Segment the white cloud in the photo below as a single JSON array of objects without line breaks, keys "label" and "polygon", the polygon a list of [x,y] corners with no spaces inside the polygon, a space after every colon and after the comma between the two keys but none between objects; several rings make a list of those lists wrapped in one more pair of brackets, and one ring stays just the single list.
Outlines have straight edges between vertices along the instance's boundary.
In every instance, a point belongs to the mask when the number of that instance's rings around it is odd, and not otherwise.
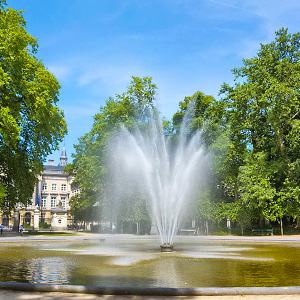
[{"label": "white cloud", "polygon": [[111,97],[118,93],[121,93],[125,91],[127,86],[129,86],[132,76],[140,76],[138,77],[150,76],[142,69],[144,68],[138,66],[137,63],[119,63],[117,62],[113,63],[109,63],[99,62],[91,66],[87,66],[82,71],[78,78],[78,82],[79,86],[89,88],[96,94],[101,93],[109,93]]},{"label": "white cloud", "polygon": [[290,20],[297,20],[300,8],[300,1],[296,0],[291,0],[287,1],[277,0],[251,1],[247,1],[228,0],[227,2],[231,3],[237,9],[242,9],[248,12],[261,18],[263,25],[262,30],[269,41],[274,38],[274,32],[283,27],[287,27],[297,31],[300,29],[299,24],[295,23]]},{"label": "white cloud", "polygon": [[69,67],[60,65],[48,65],[48,70],[59,80],[64,80],[66,79],[71,75],[71,71]]},{"label": "white cloud", "polygon": [[[231,21],[240,19],[242,21],[248,17],[254,16],[254,19],[248,25],[249,27],[252,22],[252,27],[243,29],[244,33],[241,37],[238,45],[228,45],[228,50],[238,55],[239,58],[249,58],[255,56],[260,48],[260,44],[267,44],[274,40],[276,31],[283,27],[287,27],[291,33],[296,32],[300,30],[300,24],[294,21],[298,19],[297,15],[300,10],[300,1],[296,0],[283,1],[281,0],[270,0],[256,1],[246,0],[242,1],[238,0],[207,0],[216,7],[216,13],[215,17],[226,20],[226,24]],[[227,27],[227,30],[234,32],[237,28]]]}]

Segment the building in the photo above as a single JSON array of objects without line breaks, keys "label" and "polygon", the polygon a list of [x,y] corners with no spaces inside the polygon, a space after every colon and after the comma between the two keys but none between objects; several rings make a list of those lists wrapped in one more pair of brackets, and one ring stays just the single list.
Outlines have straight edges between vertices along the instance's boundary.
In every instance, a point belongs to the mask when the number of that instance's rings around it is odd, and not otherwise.
[{"label": "building", "polygon": [[[44,170],[39,177],[32,197],[31,204],[25,207],[21,205],[17,207],[13,219],[2,217],[2,222],[5,227],[13,227],[17,224],[24,224],[24,227],[36,230],[42,229],[61,230],[66,230],[73,226],[73,219],[70,213],[69,199],[72,195],[72,185],[73,177],[68,175],[64,172],[64,168],[67,164],[67,156],[65,147],[64,147],[61,154],[59,164],[55,166],[53,160],[49,160],[49,165],[44,166]],[[74,194],[77,192],[74,188]]]}]

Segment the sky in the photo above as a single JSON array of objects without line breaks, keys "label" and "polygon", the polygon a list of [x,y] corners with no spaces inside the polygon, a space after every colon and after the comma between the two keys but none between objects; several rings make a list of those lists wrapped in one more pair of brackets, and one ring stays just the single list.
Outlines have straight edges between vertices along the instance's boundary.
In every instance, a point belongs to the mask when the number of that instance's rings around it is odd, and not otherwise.
[{"label": "sky", "polygon": [[91,130],[94,116],[109,98],[126,91],[132,76],[144,77],[149,75],[158,88],[157,105],[163,117],[170,120],[179,107],[179,102],[199,91],[219,99],[220,86],[225,82],[232,85],[234,81],[232,69],[242,66],[242,60],[256,56],[261,44],[265,44],[274,40],[276,31],[283,27],[288,28],[290,33],[300,32],[300,1],[296,0],[130,0],[7,0],[7,7],[25,11],[23,15],[27,23],[27,30],[30,35],[38,39],[39,48],[36,56],[43,61],[44,65],[58,80],[61,86],[58,107],[63,110],[68,127],[68,133],[64,142],[60,144],[60,150],[53,152],[47,159],[54,159],[58,165],[62,148],[65,144],[69,162],[73,161],[71,155],[74,151],[74,145],[78,144],[78,139]]}]

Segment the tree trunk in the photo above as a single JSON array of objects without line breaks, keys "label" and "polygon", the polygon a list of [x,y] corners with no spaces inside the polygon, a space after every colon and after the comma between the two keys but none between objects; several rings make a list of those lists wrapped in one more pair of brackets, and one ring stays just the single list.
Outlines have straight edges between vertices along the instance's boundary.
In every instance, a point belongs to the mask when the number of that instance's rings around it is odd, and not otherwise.
[{"label": "tree trunk", "polygon": [[255,153],[257,148],[257,142],[255,136],[255,134],[253,130],[251,130],[251,137],[253,149],[253,153]]},{"label": "tree trunk", "polygon": [[276,138],[279,151],[282,157],[284,158],[286,157],[285,148],[283,141],[282,135],[282,130],[279,129],[275,131],[276,135]]},{"label": "tree trunk", "polygon": [[280,222],[281,232],[282,237],[283,235],[283,225],[282,218],[280,218]]},{"label": "tree trunk", "polygon": [[205,234],[208,235],[208,222],[209,221],[205,220],[205,226],[204,224],[205,228]]},{"label": "tree trunk", "polygon": [[243,226],[243,220],[241,220],[241,234],[244,235]]},{"label": "tree trunk", "polygon": [[12,231],[17,232],[19,232],[20,222],[20,213],[18,212],[14,212],[13,217],[13,226]]},{"label": "tree trunk", "polygon": [[300,226],[300,218],[298,216],[297,221],[295,228],[299,228]]}]

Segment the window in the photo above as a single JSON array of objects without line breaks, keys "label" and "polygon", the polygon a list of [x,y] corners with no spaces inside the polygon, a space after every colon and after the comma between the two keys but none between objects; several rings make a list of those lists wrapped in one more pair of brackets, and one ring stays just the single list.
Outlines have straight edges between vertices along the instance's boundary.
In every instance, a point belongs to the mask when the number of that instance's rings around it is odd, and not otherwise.
[{"label": "window", "polygon": [[51,208],[56,208],[56,196],[51,196]]},{"label": "window", "polygon": [[80,193],[80,189],[77,189],[73,191],[73,194],[76,195]]},{"label": "window", "polygon": [[57,184],[52,184],[52,191],[56,191],[57,189]]},{"label": "window", "polygon": [[61,191],[66,191],[66,184],[62,184],[61,187]]},{"label": "window", "polygon": [[66,197],[61,197],[61,203],[63,208],[66,208]]},{"label": "window", "polygon": [[42,191],[46,191],[47,189],[47,183],[42,183]]},{"label": "window", "polygon": [[46,202],[47,197],[46,196],[42,196],[41,206],[42,208],[46,208],[46,204],[47,200]]}]

